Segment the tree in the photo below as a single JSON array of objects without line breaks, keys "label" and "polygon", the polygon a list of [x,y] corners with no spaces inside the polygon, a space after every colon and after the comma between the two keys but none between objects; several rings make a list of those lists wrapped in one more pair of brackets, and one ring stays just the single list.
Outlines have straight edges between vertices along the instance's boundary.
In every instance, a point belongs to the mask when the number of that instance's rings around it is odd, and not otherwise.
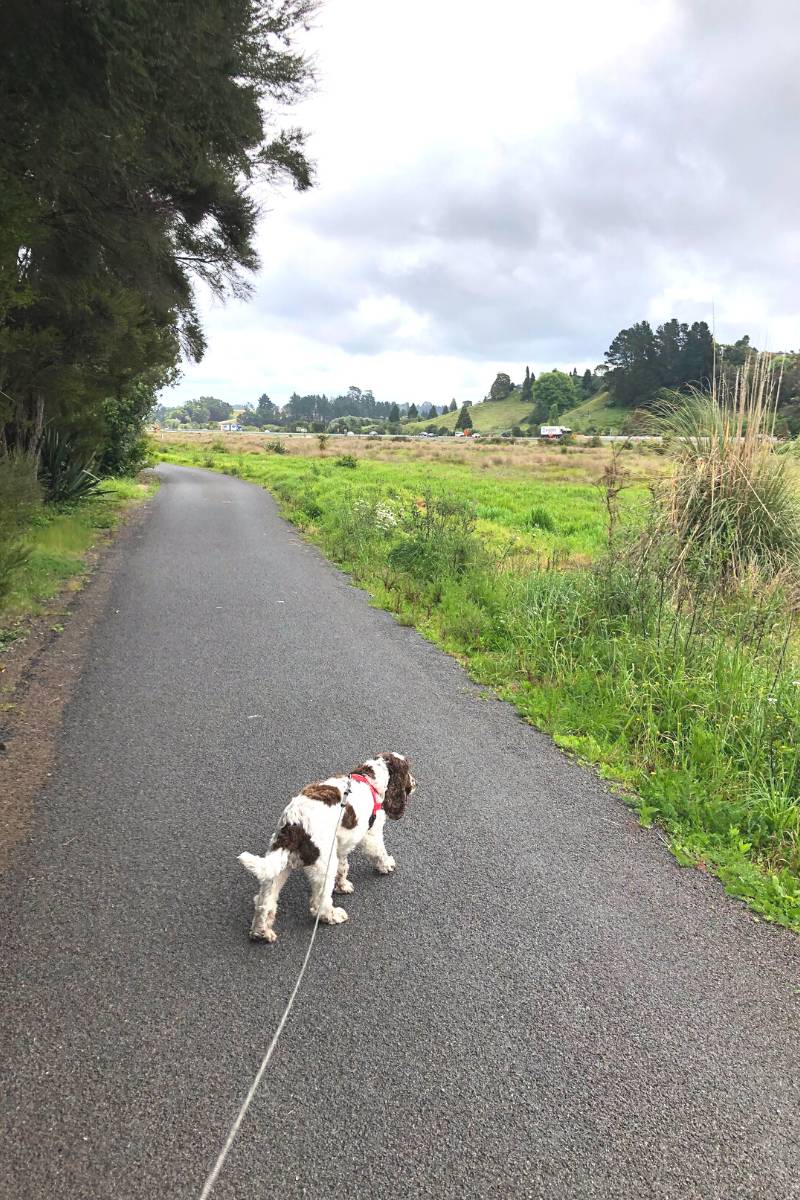
[{"label": "tree", "polygon": [[457,411],[457,404],[455,399],[452,399],[449,406],[448,411],[453,412]]},{"label": "tree", "polygon": [[[555,420],[562,413],[575,406],[580,401],[580,396],[571,376],[557,370],[540,374],[533,387],[532,394],[534,404],[533,419],[540,423],[546,420]],[[556,417],[551,415],[555,411]]]},{"label": "tree", "polygon": [[391,406],[388,417],[389,423],[399,423],[400,419],[400,413],[398,404],[394,402]]},{"label": "tree", "polygon": [[459,430],[473,429],[473,423],[470,415],[468,405],[463,405],[460,411],[457,419],[455,428]]},{"label": "tree", "polygon": [[200,403],[205,405],[208,412],[207,421],[218,422],[230,419],[233,413],[233,407],[228,403],[220,400],[214,397],[200,397]]},{"label": "tree", "polygon": [[198,0],[180,7],[147,0],[121,5],[102,0],[81,2],[8,0],[0,8],[0,91],[5,132],[0,144],[0,384],[9,397],[0,410],[0,445],[36,448],[46,419],[80,430],[88,441],[101,439],[107,397],[120,397],[140,377],[172,372],[181,352],[197,359],[205,348],[193,298],[193,279],[202,278],[216,293],[246,294],[246,274],[258,265],[253,240],[258,209],[247,191],[252,179],[287,177],[300,189],[310,186],[311,174],[299,130],[271,130],[270,109],[301,97],[310,79],[309,67],[292,42],[312,10],[313,0]]},{"label": "tree", "polygon": [[625,406],[640,405],[651,397],[661,382],[657,364],[658,350],[655,336],[649,322],[642,321],[616,335],[605,355],[610,368],[607,378],[609,388],[617,402]]},{"label": "tree", "polygon": [[499,401],[508,397],[512,390],[513,386],[509,375],[504,373],[498,373],[490,389],[488,399],[491,401]]},{"label": "tree", "polygon": [[582,376],[581,387],[584,397],[587,398],[594,394],[595,389],[593,376],[591,370],[587,368]]},{"label": "tree", "polygon": [[264,392],[258,399],[255,412],[255,422],[260,429],[269,424],[273,424],[280,423],[281,417],[280,409],[271,401],[268,395]]},{"label": "tree", "polygon": [[526,364],[525,375],[521,390],[521,399],[526,403],[530,403],[532,399],[532,388],[535,377],[532,377],[528,366]]},{"label": "tree", "polygon": [[415,404],[412,403],[409,407],[407,416],[409,421],[417,420],[419,414]]}]

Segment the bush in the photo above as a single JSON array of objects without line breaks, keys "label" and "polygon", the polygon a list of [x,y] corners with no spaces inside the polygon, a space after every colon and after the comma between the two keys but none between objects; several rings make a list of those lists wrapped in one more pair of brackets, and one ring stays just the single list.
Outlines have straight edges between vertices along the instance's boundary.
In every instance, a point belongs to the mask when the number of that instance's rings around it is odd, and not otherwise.
[{"label": "bush", "polygon": [[350,469],[356,469],[359,465],[358,460],[354,455],[348,454],[338,456],[335,460],[335,466]]},{"label": "bush", "polygon": [[41,494],[34,465],[30,459],[20,456],[5,456],[0,459],[0,603],[4,600],[12,589],[16,572],[27,562],[29,551],[25,541],[25,528],[41,501]]},{"label": "bush", "polygon": [[421,504],[415,500],[407,506],[400,519],[402,538],[389,552],[388,563],[395,571],[402,572],[427,583],[439,594],[448,578],[460,578],[469,567],[484,559],[479,541],[474,535],[476,516],[474,508],[466,502],[426,493]]},{"label": "bush", "polygon": [[279,438],[278,438],[264,442],[264,448],[265,453],[272,453],[280,455],[288,453],[284,442]]},{"label": "bush", "polygon": [[46,502],[68,502],[77,500],[96,491],[100,484],[100,479],[93,473],[94,455],[88,456],[68,437],[61,434],[51,424],[46,430],[41,441],[38,474]]}]

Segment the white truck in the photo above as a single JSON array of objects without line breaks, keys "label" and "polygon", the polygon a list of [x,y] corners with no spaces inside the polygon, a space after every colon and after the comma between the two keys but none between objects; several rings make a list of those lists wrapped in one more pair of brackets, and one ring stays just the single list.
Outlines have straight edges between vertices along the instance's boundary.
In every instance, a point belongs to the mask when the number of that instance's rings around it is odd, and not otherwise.
[{"label": "white truck", "polygon": [[542,425],[540,429],[540,437],[545,440],[556,440],[573,432],[570,428],[558,425]]}]

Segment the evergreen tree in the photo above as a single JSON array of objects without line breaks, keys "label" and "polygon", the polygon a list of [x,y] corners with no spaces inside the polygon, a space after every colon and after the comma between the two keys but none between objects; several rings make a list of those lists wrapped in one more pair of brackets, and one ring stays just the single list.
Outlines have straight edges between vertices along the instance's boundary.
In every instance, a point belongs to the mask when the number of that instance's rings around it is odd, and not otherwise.
[{"label": "evergreen tree", "polygon": [[582,377],[581,386],[584,397],[589,398],[594,392],[594,382],[591,370],[587,368]]},{"label": "evergreen tree", "polygon": [[449,408],[449,412],[453,412],[457,411],[457,407],[456,400],[452,398]]},{"label": "evergreen tree", "polygon": [[412,421],[418,419],[418,411],[416,405],[413,403],[411,403],[408,409],[408,420]]},{"label": "evergreen tree", "polygon": [[458,416],[455,428],[459,430],[473,429],[473,423],[470,415],[468,405],[463,405]]},{"label": "evergreen tree", "polygon": [[391,423],[399,423],[400,419],[400,411],[397,403],[393,403],[389,411],[388,420]]},{"label": "evergreen tree", "polygon": [[532,399],[532,390],[533,380],[528,366],[526,364],[525,375],[521,390],[521,399],[528,404]]},{"label": "evergreen tree", "polygon": [[196,0],[185,6],[147,0],[120,5],[109,1],[7,0],[0,8],[0,89],[5,134],[0,141],[0,384],[7,396],[0,411],[0,444],[36,448],[45,419],[81,431],[88,442],[102,439],[105,399],[121,395],[139,377],[168,382],[181,351],[197,359],[204,345],[193,299],[193,278],[201,277],[215,292],[246,293],[245,274],[257,266],[254,237],[257,208],[246,189],[255,177],[287,176],[300,189],[311,185],[310,169],[299,130],[272,131],[269,109],[300,97],[310,77],[308,64],[293,49],[293,38],[312,10],[312,0]]}]

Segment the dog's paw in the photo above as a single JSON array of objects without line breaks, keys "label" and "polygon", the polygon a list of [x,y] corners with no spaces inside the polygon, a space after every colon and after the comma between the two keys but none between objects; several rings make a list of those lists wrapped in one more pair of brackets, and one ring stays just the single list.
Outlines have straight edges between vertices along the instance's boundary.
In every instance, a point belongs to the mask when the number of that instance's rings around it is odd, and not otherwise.
[{"label": "dog's paw", "polygon": [[274,929],[268,928],[269,929],[257,930],[251,929],[249,936],[251,941],[263,941],[269,943],[273,943],[277,941],[278,935]]},{"label": "dog's paw", "polygon": [[320,921],[331,925],[343,923],[348,920],[348,914],[343,908],[334,906],[320,915]]},{"label": "dog's paw", "polygon": [[337,894],[348,894],[353,893],[354,889],[353,883],[346,879],[337,883],[334,889]]},{"label": "dog's paw", "polygon": [[394,872],[396,865],[395,859],[391,856],[387,856],[386,858],[377,863],[375,868],[377,872],[385,875]]}]

